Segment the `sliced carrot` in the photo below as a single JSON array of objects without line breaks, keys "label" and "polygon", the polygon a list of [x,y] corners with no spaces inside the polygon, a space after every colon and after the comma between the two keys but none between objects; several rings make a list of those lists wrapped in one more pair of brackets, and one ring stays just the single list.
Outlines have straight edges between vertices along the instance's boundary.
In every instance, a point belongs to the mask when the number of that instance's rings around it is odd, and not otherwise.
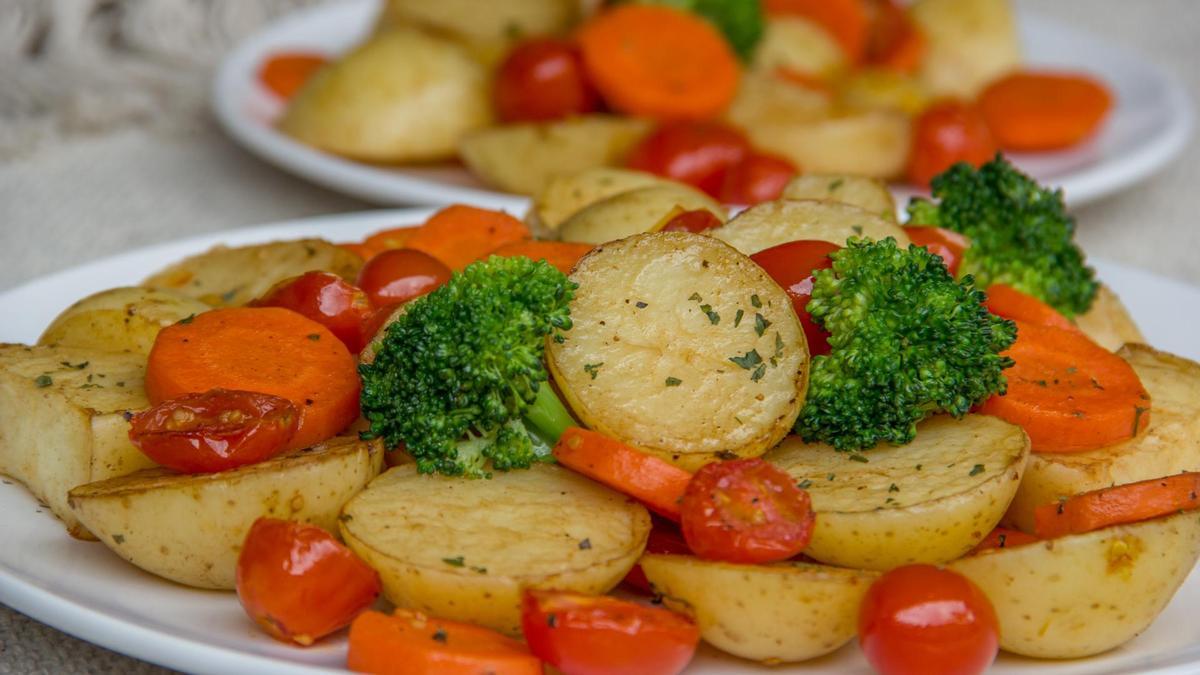
[{"label": "sliced carrot", "polygon": [[468,265],[503,245],[531,238],[531,234],[527,227],[514,217],[503,212],[457,204],[441,209],[408,236],[404,247],[419,250],[436,258],[455,271],[460,271]]},{"label": "sliced carrot", "polygon": [[417,227],[400,227],[379,231],[367,237],[361,244],[363,257],[365,261],[384,251],[396,249],[405,248],[408,241],[416,231]]},{"label": "sliced carrot", "polygon": [[875,10],[873,19],[870,23],[869,35],[866,51],[866,61],[883,68],[903,73],[912,73],[919,67],[924,56],[926,47],[924,36],[908,15],[906,10],[894,0],[877,0],[874,4]]},{"label": "sliced carrot", "polygon": [[1073,453],[1104,447],[1132,438],[1149,424],[1151,401],[1137,374],[1125,360],[1101,347],[1079,332],[1018,321],[1018,338],[1005,354],[1015,360],[1015,366],[1005,372],[1008,383],[1006,395],[994,396],[983,404],[981,412],[999,417],[1022,427],[1030,437],[1032,451],[1042,453]]},{"label": "sliced carrot", "polygon": [[1200,507],[1200,473],[1189,472],[1086,492],[1059,502],[1041,505],[1035,509],[1035,531],[1039,537],[1051,538],[1088,532],[1115,525],[1142,521]]},{"label": "sliced carrot", "polygon": [[739,78],[739,63],[729,44],[713,25],[696,15],[666,6],[627,3],[602,12],[583,25],[577,36],[586,69],[607,103],[613,108],[624,113],[661,119],[700,119],[712,117],[723,111],[735,97]]},{"label": "sliced carrot", "polygon": [[1029,323],[1075,331],[1078,330],[1072,322],[1053,308],[1035,297],[1004,284],[994,284],[987,289],[986,306],[991,313],[1004,318]]},{"label": "sliced carrot", "polygon": [[204,392],[217,388],[253,391],[288,398],[300,411],[300,420],[289,449],[306,448],[340,433],[358,418],[360,381],[356,371],[356,361],[342,342],[322,325],[290,310],[270,307],[215,309],[183,320],[160,331],[149,355],[144,385],[152,405],[186,394]]},{"label": "sliced carrot", "polygon": [[995,527],[970,553],[975,554],[987,550],[1013,548],[1037,542],[1039,538],[1018,530],[1000,527]]},{"label": "sliced carrot", "polygon": [[298,53],[282,53],[273,55],[264,62],[259,71],[259,78],[265,86],[282,98],[291,98],[308,80],[317,70],[327,63],[327,59],[320,54]]},{"label": "sliced carrot", "polygon": [[571,242],[527,240],[505,244],[488,254],[505,257],[516,256],[523,256],[535,260],[543,260],[554,266],[565,274],[569,274],[579,260],[594,248],[591,244]]},{"label": "sliced carrot", "polygon": [[777,78],[813,91],[819,93],[831,96],[835,93],[831,84],[826,80],[818,76],[792,68],[781,66],[775,69],[774,73]]},{"label": "sliced carrot", "polygon": [[865,0],[765,0],[763,6],[768,15],[781,16],[791,15],[800,16],[819,24],[829,32],[842,47],[851,63],[859,63],[863,58],[866,51],[870,29],[870,12]]},{"label": "sliced carrot", "polygon": [[990,84],[979,97],[978,105],[995,139],[1004,149],[1023,151],[1053,150],[1076,144],[1095,132],[1107,115],[1112,105],[1112,95],[1101,82],[1082,74],[1045,72],[1018,72],[1006,76]]},{"label": "sliced carrot", "polygon": [[350,628],[347,667],[350,671],[386,675],[479,675],[486,672],[495,675],[542,675],[541,662],[529,653],[523,644],[494,631],[469,624],[431,618],[419,612],[399,609],[391,616],[375,611],[364,612],[355,619]]},{"label": "sliced carrot", "polygon": [[679,503],[691,478],[691,473],[654,456],[647,454],[600,433],[572,426],[563,433],[552,452],[559,463],[612,488],[639,500],[652,510],[677,522],[681,516]]}]

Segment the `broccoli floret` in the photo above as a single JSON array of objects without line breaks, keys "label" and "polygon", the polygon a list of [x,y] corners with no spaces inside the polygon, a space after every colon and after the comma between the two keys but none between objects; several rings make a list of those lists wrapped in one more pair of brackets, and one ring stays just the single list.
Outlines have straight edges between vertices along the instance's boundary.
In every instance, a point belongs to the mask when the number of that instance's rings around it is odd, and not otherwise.
[{"label": "broccoli floret", "polygon": [[832,254],[833,268],[815,272],[811,299],[807,307],[812,318],[830,332],[831,353],[813,358],[807,400],[794,429],[807,441],[823,441],[842,451],[871,448],[881,441],[899,445],[914,439],[918,420],[942,411],[960,417],[975,405],[1007,387],[1002,371],[1014,364],[1010,358],[998,355],[1016,339],[1016,324],[990,314],[983,306],[984,295],[969,277],[956,282],[939,257],[920,247],[899,248],[891,237],[878,242],[851,238],[846,247]]},{"label": "broccoli floret", "polygon": [[735,52],[744,61],[749,61],[764,32],[764,19],[760,0],[639,0],[647,4],[661,4],[692,12],[706,18],[720,30]]},{"label": "broccoli floret", "polygon": [[436,291],[408,303],[405,313],[389,327],[373,361],[358,368],[362,378],[361,409],[370,424],[369,436],[383,438],[390,448],[403,443],[421,472],[478,477],[489,475],[488,468],[499,470],[524,468],[549,456],[550,445],[572,420],[548,383],[543,358],[546,335],[572,327],[568,307],[576,286],[551,265],[521,257],[493,258],[472,264]]},{"label": "broccoli floret", "polygon": [[1003,283],[1035,296],[1069,317],[1086,312],[1090,308],[1098,288],[1094,270],[1085,264],[1084,254],[1074,241],[1075,221],[1066,213],[1061,191],[1043,188],[999,156],[976,170],[966,163],[958,163],[932,180],[932,193],[939,203],[914,198],[907,208],[913,224],[934,225],[962,233],[972,240],[960,266],[959,275],[971,274],[983,289],[995,283]]}]

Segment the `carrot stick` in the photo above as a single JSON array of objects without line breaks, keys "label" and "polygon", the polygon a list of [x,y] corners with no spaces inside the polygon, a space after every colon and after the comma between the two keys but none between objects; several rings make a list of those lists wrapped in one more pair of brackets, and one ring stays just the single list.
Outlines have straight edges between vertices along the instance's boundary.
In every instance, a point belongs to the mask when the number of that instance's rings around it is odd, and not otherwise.
[{"label": "carrot stick", "polygon": [[531,238],[531,234],[526,226],[515,218],[503,212],[462,205],[452,205],[437,212],[407,237],[406,247],[422,251],[436,258],[455,271],[459,271],[488,253],[505,244]]},{"label": "carrot stick", "polygon": [[244,390],[276,395],[288,399],[300,410],[300,421],[288,449],[306,448],[341,432],[359,417],[359,383],[355,360],[343,343],[324,326],[295,312],[279,307],[213,309],[162,329],[148,357],[145,384],[147,395],[153,405],[189,393],[200,393],[216,388]]},{"label": "carrot stick", "polygon": [[282,53],[273,55],[260,67],[259,78],[265,86],[279,96],[285,99],[291,98],[308,80],[317,70],[328,62],[322,54],[298,53]]},{"label": "carrot stick", "polygon": [[1200,507],[1200,473],[1189,472],[1171,476],[1104,488],[1076,495],[1060,502],[1041,505],[1035,509],[1035,531],[1039,537],[1048,538],[1088,532],[1115,525],[1142,521]]},{"label": "carrot stick", "polygon": [[528,240],[505,244],[488,254],[505,257],[514,256],[523,256],[535,260],[543,260],[554,266],[565,274],[569,274],[577,262],[581,258],[594,248],[591,244],[568,242]]},{"label": "carrot stick", "polygon": [[993,314],[1008,319],[1074,331],[1078,330],[1072,322],[1054,309],[1037,298],[1004,284],[994,284],[987,289],[986,307]]},{"label": "carrot stick", "polygon": [[715,116],[727,107],[736,93],[739,76],[738,61],[726,40],[711,24],[696,15],[665,6],[629,3],[604,11],[583,25],[577,36],[586,69],[607,103],[620,112],[660,119],[700,119]]},{"label": "carrot stick", "polygon": [[1017,364],[1005,372],[1008,381],[1007,394],[992,397],[981,406],[981,412],[999,417],[1022,427],[1030,437],[1032,450],[1041,453],[1073,453],[1104,447],[1132,438],[1150,422],[1150,398],[1131,366],[1118,356],[1104,349],[1079,332],[1017,321],[1019,337],[1006,353]]},{"label": "carrot stick", "polygon": [[971,551],[972,555],[986,550],[997,549],[1014,548],[1039,541],[1038,537],[1017,530],[1000,527],[996,527]]},{"label": "carrot stick", "polygon": [[1106,87],[1097,80],[1081,74],[1018,72],[1002,78],[988,86],[979,98],[979,107],[995,139],[1004,149],[1023,151],[1052,150],[1074,145],[1093,133],[1105,118],[1112,105],[1112,96]]},{"label": "carrot stick", "polygon": [[764,9],[769,16],[800,16],[819,24],[829,32],[842,47],[851,63],[860,63],[866,52],[870,26],[870,15],[864,0],[764,0]]},{"label": "carrot stick", "polygon": [[565,431],[553,449],[553,454],[559,463],[618,491],[636,498],[652,510],[675,521],[680,519],[679,503],[691,478],[690,473],[661,459],[642,452],[600,433],[572,426]]},{"label": "carrot stick", "polygon": [[419,612],[399,608],[392,616],[369,610],[357,617],[350,627],[347,667],[351,671],[384,675],[478,675],[482,673],[497,675],[542,675],[541,663],[521,643],[491,630],[468,624],[431,618]]}]

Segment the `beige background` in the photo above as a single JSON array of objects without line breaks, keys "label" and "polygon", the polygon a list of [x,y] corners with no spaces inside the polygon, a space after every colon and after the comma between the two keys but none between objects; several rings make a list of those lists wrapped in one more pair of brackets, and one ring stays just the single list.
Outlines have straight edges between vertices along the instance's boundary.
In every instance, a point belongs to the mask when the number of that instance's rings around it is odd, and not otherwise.
[{"label": "beige background", "polygon": [[[371,208],[365,203],[320,189],[269,167],[232,145],[211,122],[184,134],[149,133],[135,130],[73,142],[0,166],[0,290],[66,267],[133,247],[195,234],[301,216]],[[1080,238],[1090,253],[1200,284],[1200,231],[1192,226],[1200,209],[1200,144],[1193,142],[1175,163],[1145,184],[1078,210]],[[1019,0],[1020,6],[1071,23],[1136,50],[1152,60],[1172,68],[1195,101],[1200,99],[1200,0]],[[0,673],[159,673],[163,670],[110,653],[67,636],[0,606]]]}]

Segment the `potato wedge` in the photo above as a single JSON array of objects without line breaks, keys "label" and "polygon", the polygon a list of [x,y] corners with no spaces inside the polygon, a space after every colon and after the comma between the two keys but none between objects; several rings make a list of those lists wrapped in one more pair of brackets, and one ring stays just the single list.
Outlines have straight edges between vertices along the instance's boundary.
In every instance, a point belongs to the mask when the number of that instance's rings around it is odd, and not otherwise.
[{"label": "potato wedge", "polygon": [[817,517],[813,538],[804,554],[828,564],[882,571],[909,563],[944,563],[968,553],[1000,521],[1020,482],[1029,450],[1028,438],[1019,427],[989,416],[969,415],[959,420],[944,416],[931,417],[919,426],[916,440],[905,446],[881,446],[862,454],[867,462],[851,461],[851,456],[821,444],[806,444],[793,436],[765,456],[808,489]]},{"label": "potato wedge", "polygon": [[744,130],[752,129],[765,125],[781,125],[785,127],[825,118],[830,116],[833,100],[829,94],[783,78],[773,72],[749,70],[743,73],[735,99],[725,113],[726,120]]},{"label": "potato wedge", "polygon": [[581,260],[570,277],[580,285],[570,308],[574,325],[562,342],[548,340],[547,361],[556,382],[577,417],[589,427],[692,470],[723,456],[758,457],[787,434],[802,407],[807,384],[808,349],[789,299],[760,267],[716,238],[681,232],[662,232],[634,236],[596,248]]},{"label": "potato wedge", "polygon": [[1093,451],[1065,454],[1032,454],[1022,482],[1005,518],[1006,522],[1024,531],[1033,532],[1033,512],[1038,505],[1052,503],[1063,497],[1109,486],[1140,481],[1181,472],[1200,470],[1200,364],[1139,344],[1124,346],[1118,353],[1132,365],[1152,399],[1149,424],[1139,436],[1123,443]]},{"label": "potato wedge", "polygon": [[442,618],[472,622],[512,634],[520,634],[520,598],[525,588],[551,588],[601,594],[613,588],[636,562],[643,549],[650,526],[649,514],[640,504],[568,470],[547,464],[497,474],[485,480],[418,474],[413,464],[391,468],[346,505],[339,524],[346,544],[380,573],[386,597],[398,606],[417,609]]},{"label": "potato wedge", "polygon": [[622,192],[595,202],[571,216],[559,228],[563,240],[595,244],[599,244],[650,231],[674,211],[703,209],[711,212],[723,222],[727,216],[725,210],[721,205],[703,192],[683,184],[663,181],[658,184]]},{"label": "potato wedge", "polygon": [[394,27],[414,24],[452,36],[464,43],[473,55],[490,64],[500,60],[514,44],[527,37],[559,34],[568,29],[577,18],[580,4],[574,0],[506,0],[502,2],[480,2],[476,0],[387,0],[379,19],[380,30],[384,30]]},{"label": "potato wedge", "polygon": [[649,173],[634,170],[608,167],[586,169],[577,173],[553,176],[534,198],[530,211],[526,218],[527,224],[542,226],[550,231],[557,231],[568,218],[591,204],[627,191],[665,183],[664,179]]},{"label": "potato wedge", "polygon": [[1200,557],[1200,514],[1193,511],[1012,548],[994,549],[950,563],[948,567],[972,580],[989,598],[999,621],[1001,648],[1013,653],[1040,658],[1076,658],[1100,653],[1129,641],[1148,627],[1172,598]]},{"label": "potato wedge", "polygon": [[911,116],[915,116],[924,110],[930,102],[930,96],[920,81],[912,76],[881,68],[863,68],[836,80],[838,104],[846,109],[863,112],[875,110],[896,111]]},{"label": "potato wedge", "polygon": [[1012,5],[1008,0],[917,0],[909,10],[910,16],[925,38],[927,47],[918,74],[929,93],[935,98],[950,97],[972,99],[991,81],[1020,65],[1021,58],[1019,40]]},{"label": "potato wedge", "polygon": [[789,159],[808,173],[841,173],[888,179],[902,174],[907,163],[911,142],[911,130],[908,116],[894,111],[875,110],[867,112],[847,113],[823,119],[784,123],[764,123],[743,128],[754,146],[764,148]]},{"label": "potato wedge", "polygon": [[878,573],[798,562],[767,565],[743,565],[701,560],[691,556],[646,554],[639,561],[642,569],[666,606],[693,615],[705,641],[721,650],[739,657],[772,663],[801,661],[833,652],[856,635],[858,609],[863,596]]},{"label": "potato wedge", "polygon": [[175,291],[136,287],[120,287],[99,292],[78,301],[58,315],[38,340],[37,344],[148,355],[159,330],[191,315],[206,311],[210,307],[198,300]]},{"label": "potato wedge", "polygon": [[314,270],[332,272],[353,283],[363,262],[358,256],[341,247],[321,239],[305,239],[235,247],[218,246],[165,268],[143,281],[142,286],[176,291],[215,307],[239,306],[258,298],[279,281]]},{"label": "potato wedge", "polygon": [[1099,289],[1092,306],[1087,312],[1074,318],[1076,325],[1095,342],[1112,351],[1116,351],[1126,344],[1133,343],[1145,343],[1145,338],[1127,309],[1113,290],[1102,283]]},{"label": "potato wedge", "polygon": [[856,176],[829,174],[806,174],[792,179],[784,189],[781,198],[791,200],[815,200],[837,202],[860,208],[891,222],[897,222],[896,205],[892,194],[886,183],[881,180]]},{"label": "potato wedge", "polygon": [[861,236],[879,240],[892,236],[901,247],[911,243],[904,231],[894,222],[849,204],[827,201],[781,199],[760,204],[743,211],[723,226],[710,231],[711,235],[726,242],[747,255],[787,242],[799,240],[822,240],[844,246],[848,238]]},{"label": "potato wedge", "polygon": [[829,31],[813,21],[797,16],[774,16],[767,21],[763,35],[754,53],[752,67],[760,71],[771,72],[783,69],[818,78],[830,78],[847,66],[846,52]]},{"label": "potato wedge", "polygon": [[487,184],[505,191],[528,195],[538,194],[554,176],[577,173],[586,169],[617,165],[649,129],[649,123],[638,119],[605,115],[589,115],[555,122],[505,125],[479,130],[463,137],[459,146],[461,158],[468,168]]},{"label": "potato wedge", "polygon": [[184,585],[214,589],[234,589],[237,558],[247,531],[258,517],[273,517],[311,523],[333,532],[342,506],[380,472],[384,453],[380,441],[361,441],[355,437],[338,437],[317,446],[225,472],[189,475],[158,468],[76,487],[68,496],[71,510],[87,528],[120,557],[149,572]]}]

